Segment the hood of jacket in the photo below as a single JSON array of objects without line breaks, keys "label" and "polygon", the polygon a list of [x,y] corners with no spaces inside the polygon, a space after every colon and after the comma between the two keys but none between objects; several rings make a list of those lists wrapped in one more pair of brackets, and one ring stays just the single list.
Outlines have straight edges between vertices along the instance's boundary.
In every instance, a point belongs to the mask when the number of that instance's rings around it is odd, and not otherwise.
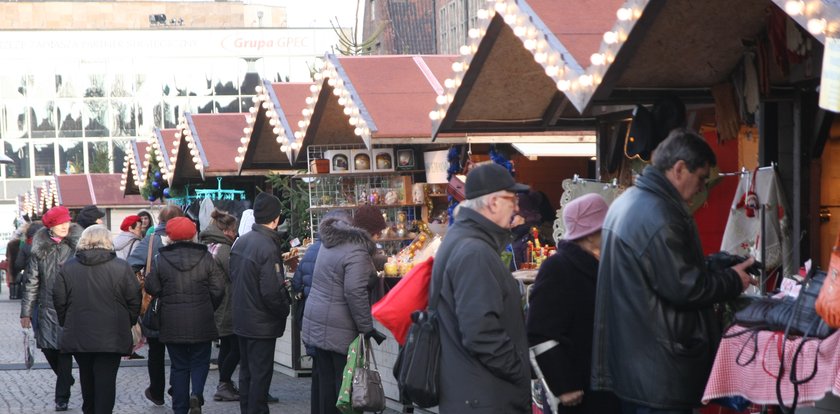
[{"label": "hood of jacket", "polygon": [[[38,257],[40,257],[46,251],[57,244],[57,243],[50,238],[49,228],[43,227],[37,231],[32,240],[32,253]],[[60,244],[66,244],[71,250],[75,251],[76,246],[83,230],[83,228],[76,223],[72,223],[67,236],[61,240]]]},{"label": "hood of jacket", "polygon": [[366,247],[367,251],[372,255],[376,250],[376,246],[367,231],[353,225],[342,218],[332,217],[328,217],[319,224],[319,233],[322,244],[327,248],[331,248],[339,245],[348,243],[361,245]]},{"label": "hood of jacket", "polygon": [[107,262],[115,258],[116,254],[114,251],[105,249],[96,248],[94,249],[77,251],[75,255],[79,263],[88,266],[92,266]]},{"label": "hood of jacket", "polygon": [[208,251],[205,245],[200,244],[188,241],[177,242],[164,246],[159,251],[159,257],[171,264],[176,270],[184,272],[189,271],[196,267],[204,256]]},{"label": "hood of jacket", "polygon": [[209,225],[206,229],[200,232],[199,237],[199,241],[204,244],[218,243],[230,245],[233,243],[219,228],[214,225]]}]

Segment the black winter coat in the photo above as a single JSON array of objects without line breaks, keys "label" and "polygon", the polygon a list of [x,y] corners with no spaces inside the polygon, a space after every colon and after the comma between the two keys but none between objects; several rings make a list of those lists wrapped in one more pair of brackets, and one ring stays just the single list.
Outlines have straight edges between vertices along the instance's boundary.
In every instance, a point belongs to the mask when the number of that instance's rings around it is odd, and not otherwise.
[{"label": "black winter coat", "polygon": [[434,299],[434,292],[440,291],[438,307],[441,348],[440,363],[440,413],[530,413],[530,367],[524,317],[518,284],[500,258],[500,253],[510,241],[510,232],[494,223],[470,208],[461,208],[454,224],[449,230],[435,257],[430,288],[430,308]]},{"label": "black winter coat", "polygon": [[233,334],[232,313],[230,295],[231,297],[232,287],[229,274],[229,264],[231,247],[232,241],[219,229],[215,225],[211,225],[201,232],[199,238],[200,242],[207,246],[217,264],[223,272],[225,284],[225,294],[223,300],[216,310],[214,316],[217,329],[220,337],[228,336]]},{"label": "black winter coat", "polygon": [[626,191],[610,207],[602,231],[602,252],[597,287],[593,354],[592,389],[613,390],[620,399],[659,409],[685,409],[698,407],[709,375],[720,339],[721,330],[713,309],[715,303],[736,298],[742,292],[742,283],[737,274],[730,269],[717,273],[707,271],[703,252],[695,223],[680,195],[663,173],[648,166],[636,181],[636,186]]},{"label": "black winter coat", "polygon": [[306,251],[299,263],[292,280],[292,290],[296,293],[302,293],[304,298],[308,297],[309,295],[312,284],[312,279],[314,272],[316,259],[317,259],[319,250],[322,244],[320,240],[316,240]]},{"label": "black winter coat", "polygon": [[283,335],[290,310],[290,295],[284,284],[284,273],[280,247],[282,240],[278,233],[260,224],[254,223],[251,231],[238,238],[231,248],[230,274],[233,287],[232,298],[234,333],[239,336],[250,338],[276,338]]},{"label": "black winter coat", "polygon": [[559,345],[540,355],[538,361],[550,388],[557,395],[579,390],[585,391],[581,405],[568,407],[560,406],[557,413],[576,413],[607,414],[620,412],[619,402],[612,394],[605,392],[591,392],[590,384],[592,343],[598,264],[598,260],[591,254],[573,242],[563,240],[557,244],[557,252],[542,263],[530,293],[527,320],[527,328],[530,347],[554,339]]},{"label": "black winter coat", "polygon": [[191,242],[177,242],[161,248],[152,265],[152,272],[147,276],[144,288],[152,296],[159,297],[161,317],[159,340],[164,343],[197,343],[210,341],[219,338],[214,319],[214,311],[222,301],[224,294],[224,277],[222,271],[204,245]]},{"label": "black winter coat", "polygon": [[86,352],[132,354],[132,340],[131,327],[138,319],[142,296],[139,283],[129,265],[124,260],[116,258],[115,252],[102,249],[91,249],[77,252],[75,256],[66,261],[59,272],[53,291],[53,298],[60,325],[64,328],[60,343],[61,351],[67,353],[81,353]]},{"label": "black winter coat", "polygon": [[58,350],[61,333],[61,329],[53,302],[53,288],[61,265],[74,254],[77,243],[83,229],[78,224],[71,224],[68,235],[57,243],[51,239],[49,229],[44,227],[37,231],[33,237],[32,248],[26,268],[26,284],[21,306],[21,317],[32,317],[34,309],[38,306],[37,327],[35,334],[38,348]]}]

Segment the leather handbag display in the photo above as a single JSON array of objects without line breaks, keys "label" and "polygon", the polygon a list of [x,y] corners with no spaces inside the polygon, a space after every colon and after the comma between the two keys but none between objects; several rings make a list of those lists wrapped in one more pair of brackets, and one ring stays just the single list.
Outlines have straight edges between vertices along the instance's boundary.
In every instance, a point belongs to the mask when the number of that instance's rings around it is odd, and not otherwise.
[{"label": "leather handbag display", "polygon": [[834,328],[840,327],[840,235],[839,233],[831,254],[829,266],[826,279],[820,292],[816,302],[816,311],[826,322],[830,326]]},{"label": "leather handbag display", "polygon": [[[353,373],[351,397],[352,405],[353,409],[367,412],[368,411],[379,412],[385,410],[385,398],[384,391],[380,375],[376,368],[376,364],[371,347],[370,339],[361,339],[360,344],[365,356],[363,364],[355,366]],[[370,362],[373,362],[373,369],[370,368]]]}]

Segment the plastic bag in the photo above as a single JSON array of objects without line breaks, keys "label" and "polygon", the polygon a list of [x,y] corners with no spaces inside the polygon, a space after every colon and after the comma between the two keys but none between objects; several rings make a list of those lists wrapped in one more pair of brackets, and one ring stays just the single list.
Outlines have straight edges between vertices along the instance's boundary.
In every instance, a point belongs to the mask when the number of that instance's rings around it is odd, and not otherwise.
[{"label": "plastic bag", "polygon": [[35,355],[36,349],[36,341],[34,337],[34,333],[32,329],[28,328],[29,329],[23,329],[24,341],[23,339],[24,349],[24,362],[26,369],[31,369],[34,364]]}]

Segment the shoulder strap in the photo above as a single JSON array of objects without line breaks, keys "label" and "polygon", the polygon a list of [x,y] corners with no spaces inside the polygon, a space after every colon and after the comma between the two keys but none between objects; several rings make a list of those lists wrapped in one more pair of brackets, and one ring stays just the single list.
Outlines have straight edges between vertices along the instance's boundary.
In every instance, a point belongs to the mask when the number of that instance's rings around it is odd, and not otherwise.
[{"label": "shoulder strap", "polygon": [[151,264],[153,252],[153,248],[155,239],[155,235],[154,233],[150,236],[150,240],[149,242],[147,255],[146,264],[144,271],[147,276],[151,271]]}]

